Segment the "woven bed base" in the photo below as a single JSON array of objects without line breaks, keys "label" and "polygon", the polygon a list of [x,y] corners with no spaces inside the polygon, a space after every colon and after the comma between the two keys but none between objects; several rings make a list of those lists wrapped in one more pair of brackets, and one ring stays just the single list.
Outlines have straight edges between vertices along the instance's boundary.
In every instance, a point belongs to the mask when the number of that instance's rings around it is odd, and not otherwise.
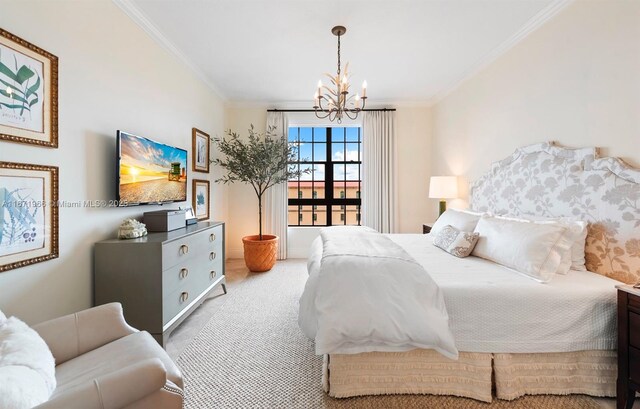
[{"label": "woven bed base", "polygon": [[323,368],[323,388],[331,397],[342,398],[369,395],[396,394],[421,394],[450,395],[471,398],[485,402],[492,402],[493,374],[495,378],[496,397],[505,400],[512,400],[525,395],[546,394],[582,394],[604,397],[615,397],[617,370],[616,351],[584,351],[563,353],[507,354],[475,353],[461,352],[458,361],[449,360],[433,350],[418,350],[400,353],[388,353],[376,352],[348,355],[337,354],[325,356]]},{"label": "woven bed base", "polygon": [[332,355],[325,357],[323,375],[323,386],[330,396],[339,398],[368,395],[397,394],[419,394],[452,395],[471,398],[490,403],[492,399],[492,362],[492,354],[461,352],[458,361],[451,360],[432,350],[417,349],[412,351],[397,353],[374,352],[350,355]]},{"label": "woven bed base", "polygon": [[544,394],[564,395],[569,394],[583,394],[602,397],[616,397],[617,359],[617,351],[578,351],[580,352],[535,354],[494,354],[494,370],[496,389],[496,395],[499,399],[512,400],[527,394],[531,395]]}]

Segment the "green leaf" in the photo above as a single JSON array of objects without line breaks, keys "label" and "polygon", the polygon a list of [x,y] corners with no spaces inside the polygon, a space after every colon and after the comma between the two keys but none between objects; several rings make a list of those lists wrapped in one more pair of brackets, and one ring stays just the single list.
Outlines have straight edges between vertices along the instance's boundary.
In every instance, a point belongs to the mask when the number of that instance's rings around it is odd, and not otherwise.
[{"label": "green leaf", "polygon": [[30,110],[29,108],[22,105],[9,104],[0,102],[0,106],[4,106],[10,109],[21,109],[23,108],[27,110],[27,111],[31,111]]},{"label": "green leaf", "polygon": [[27,100],[20,96],[14,93],[10,95],[10,94],[5,91],[7,90],[0,89],[0,94],[8,98],[25,103],[27,103]]},{"label": "green leaf", "polygon": [[40,78],[40,76],[38,75],[35,83],[27,89],[25,96],[27,98],[28,98],[37,91],[38,91],[39,88],[41,83]]},{"label": "green leaf", "polygon": [[36,94],[35,100],[34,98],[30,103],[29,101],[29,107],[31,107],[37,103],[38,103],[39,100]]},{"label": "green leaf", "polygon": [[16,81],[17,81],[17,77],[15,73],[9,68],[1,62],[0,63],[0,73],[3,74],[11,79],[11,80]]},{"label": "green leaf", "polygon": [[27,80],[35,75],[35,73],[30,69],[24,65],[18,70],[18,71],[16,75],[16,81],[21,85]]}]

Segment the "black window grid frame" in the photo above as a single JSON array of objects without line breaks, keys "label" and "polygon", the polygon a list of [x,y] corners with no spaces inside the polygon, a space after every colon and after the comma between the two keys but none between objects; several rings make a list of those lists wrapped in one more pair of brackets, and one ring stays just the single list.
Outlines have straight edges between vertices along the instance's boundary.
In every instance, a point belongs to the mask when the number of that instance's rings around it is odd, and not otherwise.
[{"label": "black window grid frame", "polygon": [[[301,161],[301,149],[298,149],[297,161],[290,164],[298,166],[298,169],[310,166],[313,171],[317,165],[324,165],[325,177],[323,181],[318,180],[317,182],[324,182],[324,198],[288,198],[288,205],[297,207],[297,224],[289,224],[290,227],[312,227],[317,226],[346,225],[348,221],[346,215],[349,207],[356,206],[356,224],[361,225],[361,217],[362,157],[362,129],[357,126],[357,141],[347,140],[347,127],[335,128],[329,127],[323,128],[325,132],[325,140],[316,141],[315,132],[319,127],[311,127],[311,141],[301,141],[300,135],[302,129],[307,127],[289,127],[289,138],[291,143],[297,143],[299,148],[301,143],[311,143],[311,160]],[[341,183],[346,193],[347,182],[358,182],[356,198],[334,198],[334,182]],[[326,144],[325,161],[315,161],[315,144]],[[357,144],[358,161],[347,160],[347,144]],[[347,180],[347,165],[358,165],[358,180]],[[312,213],[311,224],[301,224],[302,218],[303,206],[310,206]],[[342,143],[343,151],[345,156],[342,161],[333,160],[333,147]],[[334,165],[344,165],[344,177],[340,180],[334,180]],[[316,211],[319,207],[325,209],[326,218],[324,224],[317,223]],[[297,182],[296,188],[297,196],[301,195],[301,182],[309,182],[299,177],[295,180],[291,180],[288,182]],[[315,191],[316,186],[315,172],[312,171],[311,184],[311,192]],[[333,220],[333,214],[336,209],[342,216],[339,224]],[[334,134],[334,129],[341,129],[343,133],[340,137]],[[291,140],[291,131],[296,132],[295,141]]]}]

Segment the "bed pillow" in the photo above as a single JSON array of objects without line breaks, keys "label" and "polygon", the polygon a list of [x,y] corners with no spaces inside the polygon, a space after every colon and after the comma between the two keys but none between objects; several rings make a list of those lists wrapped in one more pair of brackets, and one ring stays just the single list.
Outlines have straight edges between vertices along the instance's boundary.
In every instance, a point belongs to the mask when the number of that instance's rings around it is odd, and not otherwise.
[{"label": "bed pillow", "polygon": [[560,223],[546,224],[512,220],[487,216],[483,216],[479,221],[475,230],[480,236],[472,254],[479,257],[489,260],[513,269],[537,281],[545,283],[551,280],[558,270],[563,259],[563,254],[569,253],[572,243],[572,235],[567,232],[568,228]]},{"label": "bed pillow", "polygon": [[10,317],[0,324],[0,408],[27,409],[42,404],[48,400],[56,387],[55,370],[55,361],[47,345],[37,332],[15,317]]},{"label": "bed pillow", "polygon": [[469,232],[473,232],[481,216],[481,214],[465,211],[461,211],[452,209],[448,209],[438,218],[432,227],[431,233],[434,238],[445,226],[450,225],[461,231]]},{"label": "bed pillow", "polygon": [[576,220],[568,218],[547,218],[536,216],[527,216],[524,217],[538,223],[560,223],[566,225],[574,235],[574,242],[571,248],[571,270],[586,271],[585,248],[588,229],[587,230],[588,223],[584,221]]},{"label": "bed pillow", "polygon": [[461,231],[450,225],[447,225],[439,231],[438,235],[434,238],[433,243],[434,245],[455,256],[461,258],[466,257],[470,255],[478,240],[479,234]]},{"label": "bed pillow", "polygon": [[[569,261],[564,259],[561,267],[557,273],[566,274],[569,270],[586,271],[585,249],[587,233],[588,233],[587,222],[564,217],[552,218],[530,215],[524,215],[518,218],[507,216],[497,216],[502,219],[512,220],[529,221],[537,223],[559,223],[568,227],[572,236],[573,244],[571,248],[571,253],[568,257]],[[564,266],[568,261],[570,267],[565,269]]]}]

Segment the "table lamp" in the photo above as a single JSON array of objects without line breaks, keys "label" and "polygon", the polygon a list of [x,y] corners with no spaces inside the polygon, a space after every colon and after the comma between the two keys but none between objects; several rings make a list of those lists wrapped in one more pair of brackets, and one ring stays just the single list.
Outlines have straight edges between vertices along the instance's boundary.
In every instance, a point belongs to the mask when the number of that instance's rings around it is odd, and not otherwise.
[{"label": "table lamp", "polygon": [[439,216],[446,211],[446,199],[458,198],[458,191],[457,176],[433,176],[430,178],[429,197],[440,199],[439,206]]}]

